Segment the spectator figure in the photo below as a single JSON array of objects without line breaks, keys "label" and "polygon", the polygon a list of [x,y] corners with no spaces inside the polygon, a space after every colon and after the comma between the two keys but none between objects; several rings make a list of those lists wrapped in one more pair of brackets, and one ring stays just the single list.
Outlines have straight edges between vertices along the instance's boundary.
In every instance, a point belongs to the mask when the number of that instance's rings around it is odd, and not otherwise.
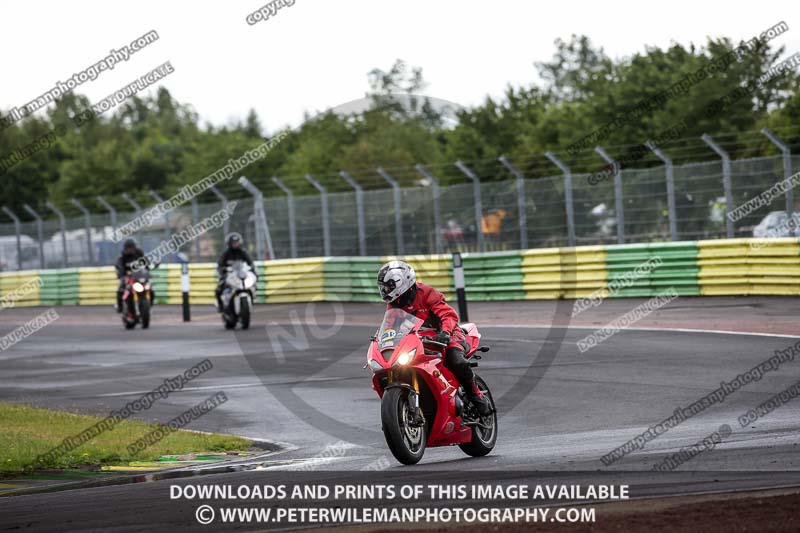
[{"label": "spectator figure", "polygon": [[500,235],[502,227],[502,222],[508,215],[507,211],[500,209],[490,209],[482,218],[482,231],[488,242],[495,243],[500,242]]}]

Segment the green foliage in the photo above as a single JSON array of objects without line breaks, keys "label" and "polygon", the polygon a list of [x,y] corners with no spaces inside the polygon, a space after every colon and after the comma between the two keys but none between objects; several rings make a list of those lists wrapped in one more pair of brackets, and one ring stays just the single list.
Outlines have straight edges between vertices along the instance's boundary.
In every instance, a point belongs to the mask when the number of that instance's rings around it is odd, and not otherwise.
[{"label": "green foliage", "polygon": [[[493,162],[502,154],[516,161],[554,151],[577,172],[599,171],[599,159],[589,149],[568,157],[564,148],[715,59],[728,53],[736,46],[728,38],[710,39],[703,48],[673,44],[665,49],[650,47],[628,58],[612,59],[583,36],[572,36],[571,41],[556,41],[553,59],[536,64],[544,86],[508,87],[501,98],[487,98],[483,104],[458,113],[458,125],[448,126],[422,95],[426,85],[421,71],[397,60],[388,71],[376,69],[368,73],[370,108],[347,114],[330,111],[308,118],[266,157],[246,169],[245,174],[269,195],[276,190],[268,178],[278,174],[301,194],[313,192],[303,176],[311,173],[324,181],[331,191],[349,189],[336,173],[343,168],[363,177],[366,188],[386,186],[374,173],[374,167],[410,167],[416,163],[449,168],[440,175],[443,182],[465,179],[451,168],[455,159],[473,163],[483,180],[507,179],[507,172]],[[42,209],[48,198],[75,215],[68,198],[80,198],[91,208],[100,210],[94,199],[99,193],[113,199],[126,191],[146,205],[152,203],[146,191],[151,188],[166,196],[216,170],[228,160],[263,142],[264,127],[253,109],[241,123],[226,127],[201,126],[193,107],[176,101],[163,86],[152,98],[133,97],[119,107],[77,128],[71,118],[90,105],[81,95],[68,95],[49,109],[46,118],[28,118],[0,132],[0,158],[59,126],[66,130],[52,145],[10,168],[0,179],[0,202],[21,215],[24,202]],[[716,115],[705,113],[711,103],[739,87],[752,84],[772,66],[782,52],[764,45],[677,97],[614,130],[600,143],[618,156],[683,121],[688,129],[670,147],[684,159],[708,159],[712,154],[689,150],[700,134],[727,135],[732,145],[766,125],[777,130],[796,129],[785,139],[792,143],[800,142],[796,127],[800,118],[800,97],[796,91],[800,77],[794,70],[758,87],[750,97],[738,99]],[[775,153],[769,142],[743,143],[730,151],[733,158]],[[523,164],[526,175],[534,177],[558,173],[548,162]],[[221,187],[231,198],[245,195],[232,179]],[[658,164],[650,155],[635,166]],[[271,135],[282,128],[268,124]]]}]

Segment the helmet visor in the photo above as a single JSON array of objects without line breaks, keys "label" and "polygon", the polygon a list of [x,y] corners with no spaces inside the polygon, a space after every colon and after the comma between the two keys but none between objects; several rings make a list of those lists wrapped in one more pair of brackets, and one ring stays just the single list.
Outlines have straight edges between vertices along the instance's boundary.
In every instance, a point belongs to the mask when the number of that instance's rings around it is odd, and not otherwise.
[{"label": "helmet visor", "polygon": [[378,281],[378,285],[381,297],[385,302],[390,302],[394,299],[391,294],[396,288],[396,284],[394,280],[390,280],[388,281]]}]

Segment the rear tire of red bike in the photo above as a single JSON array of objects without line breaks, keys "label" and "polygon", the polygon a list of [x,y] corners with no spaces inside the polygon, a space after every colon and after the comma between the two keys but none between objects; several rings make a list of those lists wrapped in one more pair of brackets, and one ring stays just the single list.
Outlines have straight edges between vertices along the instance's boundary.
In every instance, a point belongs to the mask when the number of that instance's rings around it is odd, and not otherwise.
[{"label": "rear tire of red bike", "polygon": [[470,442],[458,445],[464,453],[473,457],[479,457],[484,456],[491,452],[496,445],[498,430],[496,408],[490,391],[487,385],[483,379],[476,375],[475,379],[480,389],[488,400],[492,409],[492,413],[486,417],[482,417],[481,422],[486,422],[490,423],[491,431],[487,431],[481,428],[472,427],[472,438]]},{"label": "rear tire of red bike", "polygon": [[385,391],[381,404],[381,412],[382,428],[388,447],[395,458],[402,464],[411,465],[418,463],[421,459],[425,451],[427,433],[424,422],[420,428],[412,428],[404,423],[408,420],[408,398],[409,392],[406,388],[395,387]]}]

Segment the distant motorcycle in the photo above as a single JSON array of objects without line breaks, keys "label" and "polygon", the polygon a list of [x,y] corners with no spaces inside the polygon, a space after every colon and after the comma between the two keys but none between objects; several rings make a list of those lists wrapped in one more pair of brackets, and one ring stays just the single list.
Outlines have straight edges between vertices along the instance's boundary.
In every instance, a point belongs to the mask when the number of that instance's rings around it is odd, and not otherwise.
[{"label": "distant motorcycle", "polygon": [[151,309],[153,302],[153,293],[150,278],[150,273],[148,269],[143,269],[135,271],[127,271],[125,279],[122,299],[124,312],[122,314],[122,320],[126,329],[133,329],[139,322],[144,330],[150,327]]},{"label": "distant motorcycle", "polygon": [[249,329],[257,277],[248,264],[242,261],[236,261],[226,268],[226,275],[221,295],[222,311],[222,318],[226,329],[234,329],[237,323],[241,323],[242,329]]}]

